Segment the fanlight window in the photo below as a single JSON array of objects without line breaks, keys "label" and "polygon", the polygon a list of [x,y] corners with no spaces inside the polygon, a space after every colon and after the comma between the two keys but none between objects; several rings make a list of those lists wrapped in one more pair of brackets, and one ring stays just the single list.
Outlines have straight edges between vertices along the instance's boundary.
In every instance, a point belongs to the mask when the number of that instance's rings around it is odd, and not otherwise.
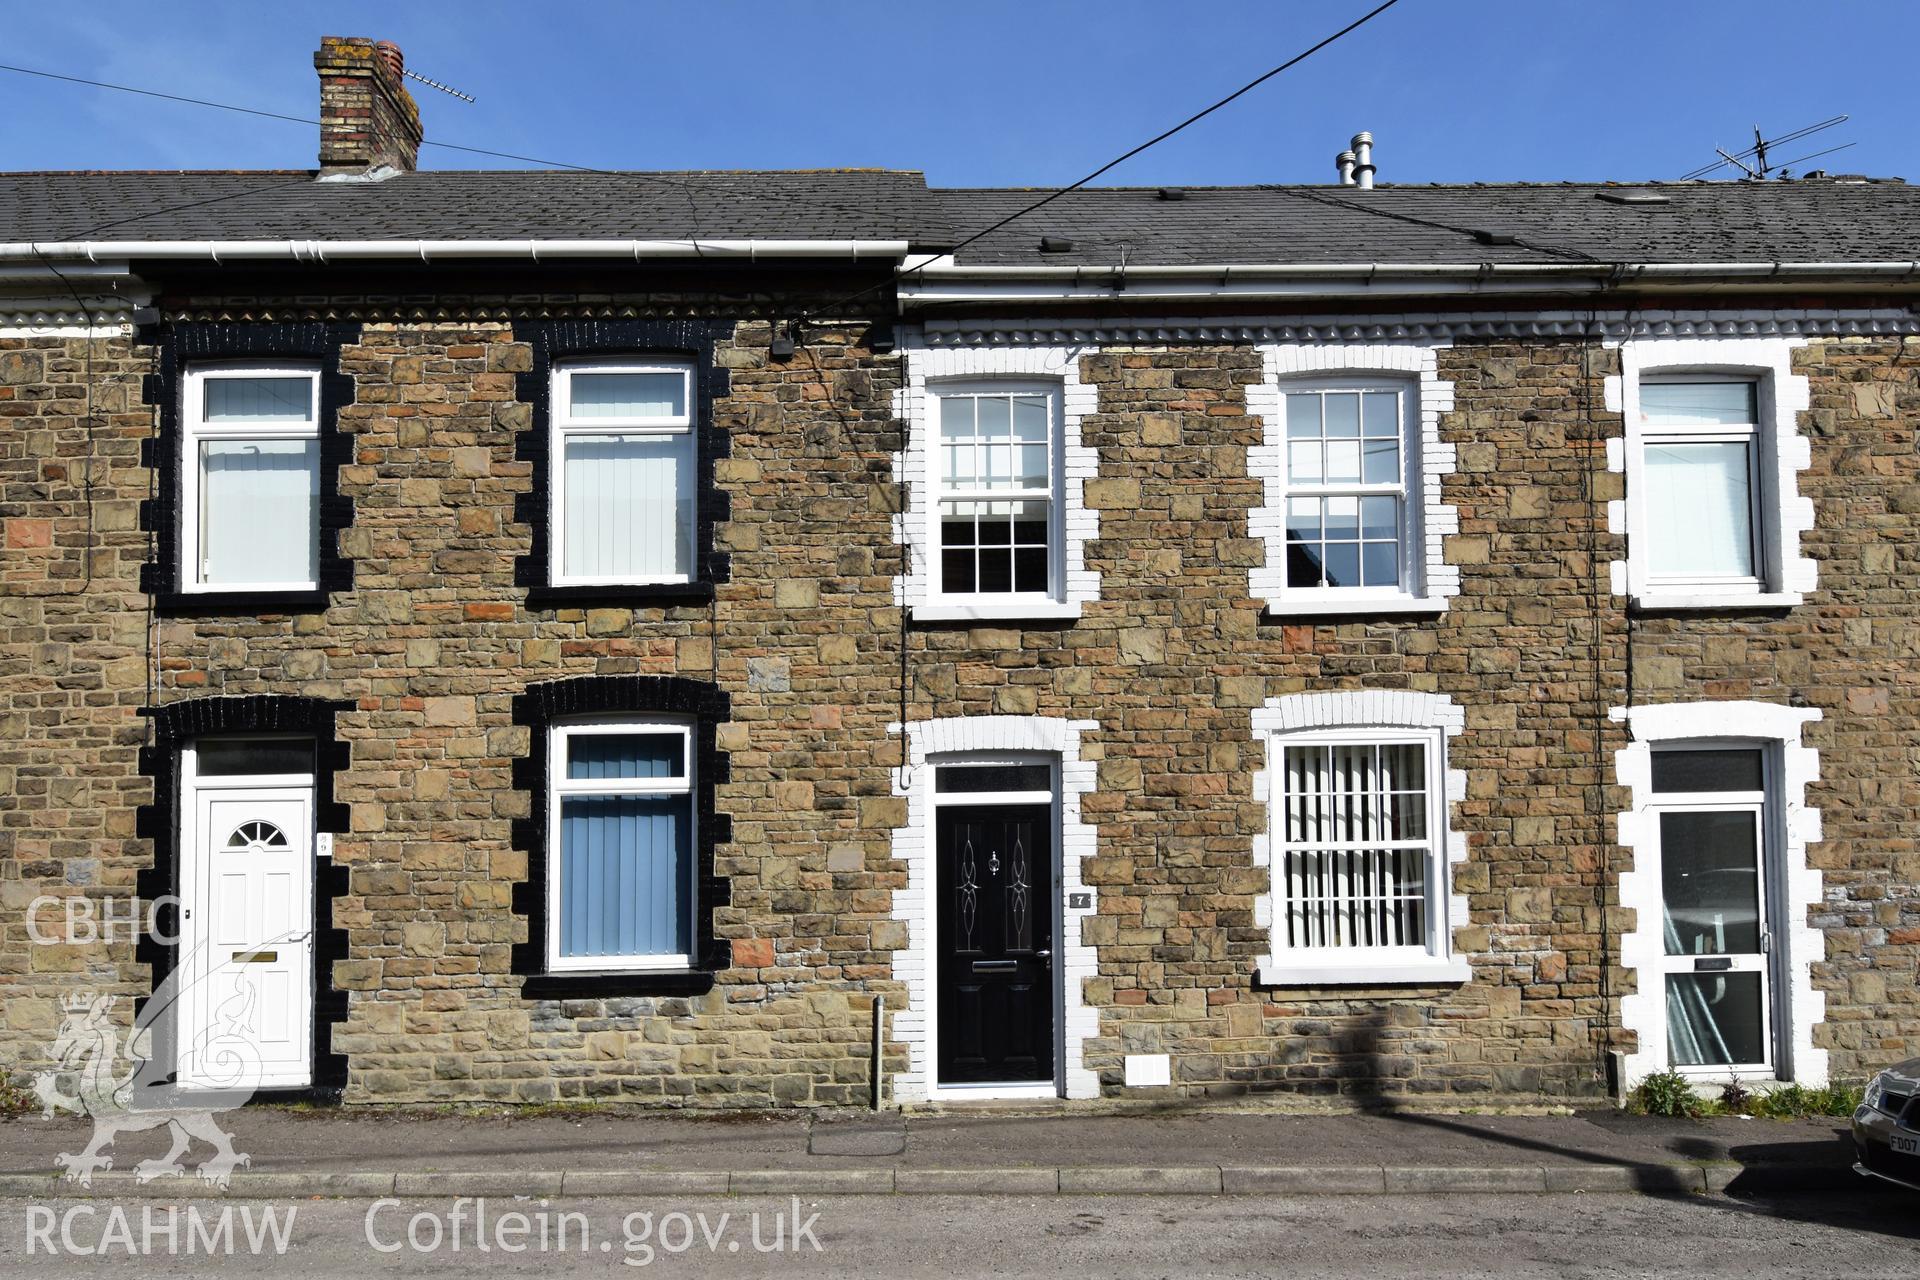
[{"label": "fanlight window", "polygon": [[240,849],[257,847],[276,848],[286,848],[288,844],[287,836],[274,824],[263,820],[255,820],[241,824],[229,837],[226,847],[230,849]]}]

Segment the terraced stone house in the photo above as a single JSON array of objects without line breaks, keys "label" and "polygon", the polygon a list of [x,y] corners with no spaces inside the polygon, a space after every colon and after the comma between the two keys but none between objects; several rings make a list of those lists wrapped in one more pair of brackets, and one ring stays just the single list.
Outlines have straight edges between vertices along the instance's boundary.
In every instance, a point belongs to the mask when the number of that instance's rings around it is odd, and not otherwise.
[{"label": "terraced stone house", "polygon": [[1016,219],[1043,192],[934,189],[912,171],[631,173],[417,171],[420,124],[391,47],[329,38],[317,56],[324,116],[318,170],[0,174],[0,1065],[33,1071],[74,995],[116,994],[119,1020],[171,976],[185,980],[158,1050],[188,1087],[210,1076],[209,1035],[244,1035],[271,1090],[365,1102],[592,1099],[716,1107],[1038,1099],[1540,1100],[1599,1097],[1669,1065],[1707,1082],[1851,1079],[1920,1050],[1920,316],[1920,198],[1898,181],[1819,176],[1763,183],[1376,186],[1369,157],[1327,186],[1080,190]]}]

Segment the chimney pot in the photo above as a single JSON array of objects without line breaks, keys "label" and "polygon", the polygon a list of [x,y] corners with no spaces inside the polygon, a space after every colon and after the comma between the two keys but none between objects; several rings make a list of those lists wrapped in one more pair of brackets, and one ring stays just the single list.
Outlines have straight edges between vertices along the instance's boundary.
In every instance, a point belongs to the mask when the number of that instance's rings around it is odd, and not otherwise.
[{"label": "chimney pot", "polygon": [[422,131],[417,105],[404,84],[404,55],[394,43],[359,37],[325,36],[313,59],[320,81],[320,167],[323,174],[372,171],[383,167],[405,172],[415,169]]},{"label": "chimney pot", "polygon": [[391,41],[380,41],[375,44],[376,50],[394,81],[404,81],[404,56],[399,47]]},{"label": "chimney pot", "polygon": [[1350,149],[1339,153],[1336,158],[1336,162],[1340,186],[1353,186],[1355,181],[1354,175],[1355,155]]}]

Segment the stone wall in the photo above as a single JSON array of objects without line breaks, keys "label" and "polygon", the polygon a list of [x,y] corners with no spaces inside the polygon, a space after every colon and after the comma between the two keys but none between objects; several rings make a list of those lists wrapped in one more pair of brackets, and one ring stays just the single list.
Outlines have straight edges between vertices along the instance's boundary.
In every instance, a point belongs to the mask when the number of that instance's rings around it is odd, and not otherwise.
[{"label": "stone wall", "polygon": [[[1262,359],[1250,344],[1105,348],[1080,363],[1099,400],[1082,425],[1100,464],[1084,495],[1101,520],[1085,559],[1102,592],[1074,625],[905,624],[895,602],[899,356],[875,356],[852,327],[813,325],[792,361],[768,360],[768,324],[744,319],[714,353],[732,380],[714,412],[732,447],[715,471],[732,509],[716,536],[732,567],[711,605],[529,607],[513,567],[530,543],[513,505],[532,478],[514,443],[531,419],[514,386],[530,358],[512,323],[373,319],[341,356],[358,389],[340,424],[355,446],[339,480],[356,516],[341,538],[356,584],[321,613],[150,618],[138,585],[152,409],[139,401],[151,353],[125,339],[0,337],[0,1064],[38,1063],[69,991],[146,989],[131,945],[30,946],[24,909],[36,896],[126,894],[153,849],[134,824],[151,785],[139,768],[143,706],[225,694],[296,693],[352,704],[336,720],[352,762],[334,783],[351,816],[333,855],[352,872],[334,912],[350,943],[332,978],[352,999],[332,1046],[350,1059],[349,1101],[617,1099],[709,1105],[841,1104],[865,1100],[873,995],[900,1007],[894,829],[906,821],[895,721],[1003,713],[1096,722],[1080,742],[1098,780],[1081,804],[1098,846],[1080,870],[1099,903],[1083,930],[1099,962],[1082,995],[1099,1016],[1084,1062],[1117,1095],[1125,1053],[1172,1053],[1174,1085],[1136,1096],[1592,1096],[1630,979],[1614,962],[1626,920],[1611,888],[1628,855],[1614,842],[1616,707],[1636,701],[1734,697],[1817,705],[1825,838],[1811,853],[1826,874],[1823,1044],[1842,1079],[1920,1047],[1920,852],[1916,852],[1920,544],[1919,341],[1813,340],[1795,359],[1810,379],[1818,591],[1786,615],[1629,619],[1606,579],[1622,548],[1604,518],[1622,483],[1604,457],[1621,424],[1601,393],[1618,353],[1600,343],[1465,341],[1437,353],[1456,402],[1440,428],[1459,456],[1443,492],[1461,520],[1444,549],[1461,589],[1438,620],[1271,622],[1249,595],[1248,570],[1266,555],[1247,523],[1265,497],[1246,460],[1263,435],[1245,407]],[[733,961],[706,995],[526,1000],[512,971],[513,885],[527,874],[511,825],[530,808],[512,773],[529,746],[511,703],[531,682],[631,673],[715,680],[732,697],[718,807],[733,826],[714,863],[732,890],[715,923]],[[1363,688],[1445,692],[1466,712],[1450,761],[1468,780],[1452,820],[1470,845],[1453,887],[1470,905],[1454,947],[1474,962],[1473,982],[1440,988],[1261,990],[1250,979],[1269,942],[1253,911],[1267,878],[1252,849],[1266,822],[1250,709],[1288,692]],[[894,1039],[885,1069],[905,1070],[908,1047]]]}]

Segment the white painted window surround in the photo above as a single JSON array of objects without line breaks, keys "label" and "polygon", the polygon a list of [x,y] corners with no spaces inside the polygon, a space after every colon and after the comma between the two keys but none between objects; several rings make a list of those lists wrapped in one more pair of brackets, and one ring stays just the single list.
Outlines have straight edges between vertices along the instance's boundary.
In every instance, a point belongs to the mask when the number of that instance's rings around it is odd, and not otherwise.
[{"label": "white painted window surround", "polygon": [[[1252,712],[1252,727],[1264,744],[1267,764],[1255,777],[1255,797],[1268,806],[1269,830],[1254,839],[1254,863],[1269,868],[1269,888],[1255,900],[1256,923],[1270,931],[1272,950],[1260,960],[1255,982],[1260,986],[1305,987],[1329,985],[1458,984],[1472,979],[1470,961],[1453,953],[1451,931],[1468,925],[1468,899],[1451,891],[1455,869],[1467,860],[1467,839],[1451,822],[1452,805],[1466,798],[1465,772],[1446,767],[1446,743],[1464,729],[1464,711],[1447,695],[1410,691],[1360,690],[1295,694],[1272,699]],[[1288,950],[1284,943],[1282,875],[1275,856],[1280,847],[1282,752],[1288,742],[1337,740],[1420,742],[1429,752],[1428,820],[1434,831],[1435,866],[1430,868],[1427,913],[1429,929],[1424,947]]]},{"label": "white painted window surround", "polygon": [[[1460,570],[1443,559],[1444,537],[1459,531],[1458,512],[1441,498],[1441,478],[1456,469],[1455,447],[1440,439],[1439,419],[1453,408],[1453,384],[1437,377],[1437,352],[1446,342],[1358,342],[1262,343],[1263,381],[1247,388],[1248,409],[1264,421],[1264,443],[1249,450],[1250,473],[1265,479],[1265,503],[1249,514],[1249,533],[1266,544],[1265,563],[1249,570],[1250,594],[1276,616],[1440,614],[1459,589]],[[1402,537],[1404,568],[1399,589],[1289,589],[1287,585],[1287,446],[1286,393],[1290,388],[1325,389],[1348,385],[1356,387],[1405,386],[1407,407],[1403,420],[1407,502]]]},{"label": "white painted window surround", "polygon": [[[1608,469],[1626,475],[1625,498],[1608,503],[1609,530],[1627,537],[1628,559],[1612,563],[1612,590],[1640,608],[1663,610],[1791,607],[1817,586],[1818,563],[1801,552],[1801,536],[1814,527],[1813,502],[1799,493],[1799,476],[1811,462],[1811,444],[1797,429],[1798,415],[1809,407],[1809,379],[1792,372],[1791,352],[1807,342],[1800,336],[1635,338],[1619,342],[1622,373],[1605,379],[1606,407],[1624,415],[1625,436],[1608,441]],[[1754,382],[1759,421],[1754,425],[1755,475],[1757,482],[1755,539],[1760,559],[1758,579],[1751,587],[1735,590],[1679,590],[1662,587],[1650,574],[1648,520],[1643,500],[1648,491],[1645,463],[1646,435],[1641,421],[1640,388],[1649,379],[1706,374]]]},{"label": "white painted window surround", "polygon": [[[905,364],[905,386],[895,394],[895,413],[906,425],[905,450],[896,457],[896,475],[907,488],[908,508],[895,517],[895,538],[909,549],[909,572],[895,587],[896,600],[923,621],[1044,621],[1078,619],[1086,604],[1099,598],[1099,576],[1085,565],[1084,545],[1099,534],[1099,518],[1084,503],[1084,484],[1098,474],[1096,451],[1082,443],[1081,420],[1096,409],[1097,391],[1079,377],[1080,358],[1092,349],[1078,346],[1030,347],[928,347],[917,335],[902,334],[900,346]],[[940,549],[937,501],[938,390],[946,383],[978,392],[997,380],[1012,390],[1042,384],[1059,391],[1056,527],[1060,541],[1053,598],[1022,596],[999,600],[974,596],[949,601],[939,596],[934,558]]]},{"label": "white painted window surround", "polygon": [[[1095,949],[1082,940],[1082,920],[1098,910],[1097,891],[1085,884],[1081,868],[1097,851],[1097,829],[1081,820],[1082,798],[1096,788],[1096,763],[1081,758],[1081,735],[1096,728],[1095,722],[1020,716],[970,716],[919,721],[907,725],[908,765],[894,777],[894,791],[908,800],[908,821],[893,833],[893,857],[907,868],[907,884],[893,894],[893,918],[908,925],[908,947],[894,953],[893,974],[908,990],[908,1006],[892,1014],[891,1034],[909,1047],[909,1068],[893,1076],[893,1094],[900,1102],[925,1102],[945,1096],[981,1097],[982,1090],[957,1089],[944,1096],[935,1079],[937,1012],[935,1004],[937,963],[933,954],[935,865],[933,777],[938,762],[985,753],[1036,753],[1058,758],[1060,839],[1059,905],[1076,893],[1087,893],[1087,908],[1060,908],[1056,959],[1060,968],[1063,1008],[1059,1023],[1063,1049],[1060,1091],[1073,1100],[1100,1096],[1099,1075],[1084,1066],[1085,1041],[1098,1034],[1098,1010],[1084,1004],[1083,983],[1098,975]],[[1056,1096],[1055,1085],[1010,1090],[1006,1096]],[[902,732],[897,722],[888,732]]]},{"label": "white painted window surround", "polygon": [[[1667,1015],[1660,963],[1665,953],[1662,886],[1655,856],[1659,834],[1653,814],[1652,757],[1654,744],[1757,744],[1774,752],[1774,793],[1768,801],[1778,812],[1768,853],[1770,891],[1778,905],[1775,936],[1785,953],[1776,957],[1777,1011],[1785,1025],[1775,1027],[1775,1069],[1760,1079],[1786,1079],[1810,1086],[1827,1083],[1829,1052],[1814,1045],[1813,1030],[1824,1021],[1825,995],[1812,986],[1811,964],[1825,957],[1825,936],[1811,924],[1810,911],[1824,899],[1823,873],[1808,864],[1807,847],[1822,838],[1821,812],[1805,804],[1805,788],[1819,777],[1818,750],[1802,745],[1803,726],[1821,720],[1821,710],[1747,701],[1713,701],[1614,709],[1612,718],[1626,722],[1632,740],[1616,753],[1616,781],[1631,792],[1631,807],[1617,816],[1619,841],[1633,856],[1634,867],[1619,877],[1620,905],[1635,912],[1635,928],[1620,939],[1620,963],[1637,978],[1637,990],[1621,999],[1622,1026],[1637,1036],[1637,1050],[1627,1056],[1624,1075],[1628,1085],[1668,1068]],[[1688,1070],[1708,1084],[1728,1079],[1727,1068]]]}]

